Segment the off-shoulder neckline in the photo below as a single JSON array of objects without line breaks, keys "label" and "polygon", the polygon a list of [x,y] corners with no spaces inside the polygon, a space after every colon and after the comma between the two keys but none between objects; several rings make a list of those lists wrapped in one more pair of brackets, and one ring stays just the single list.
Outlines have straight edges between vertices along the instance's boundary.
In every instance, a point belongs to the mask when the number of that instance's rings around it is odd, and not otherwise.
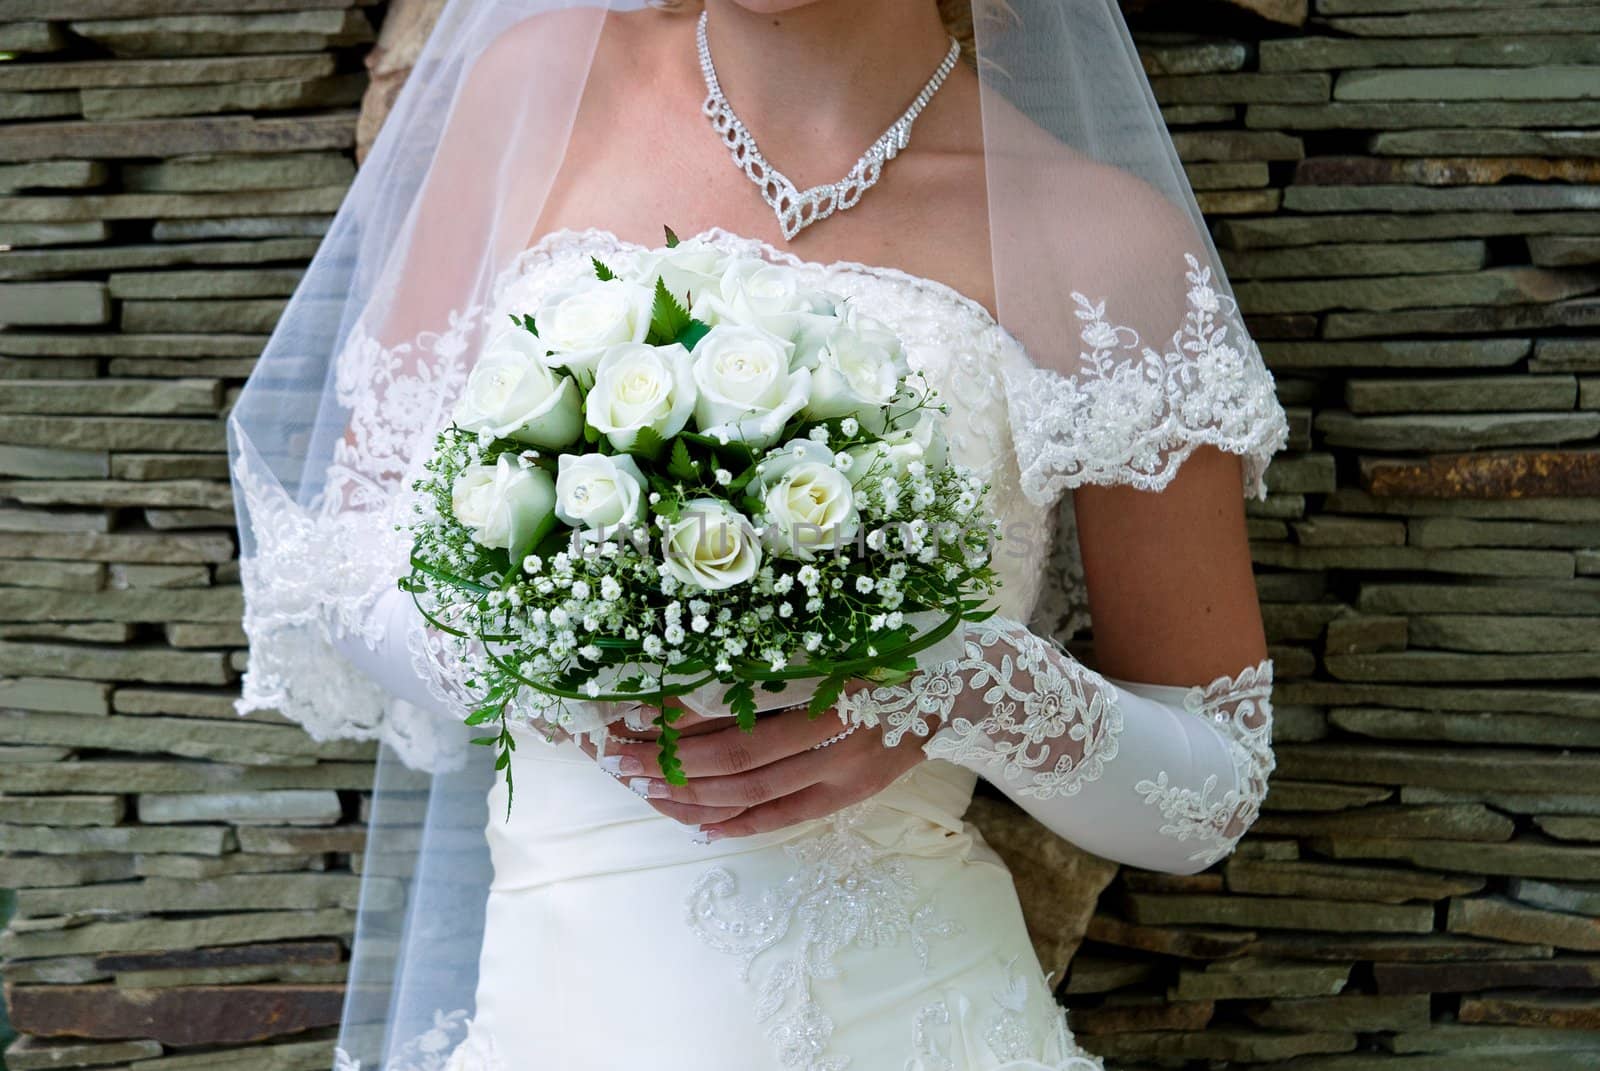
[{"label": "off-shoulder neckline", "polygon": [[[820,271],[829,275],[846,273],[888,280],[948,302],[974,318],[986,329],[996,332],[1013,345],[1020,345],[984,305],[951,285],[891,267],[849,260],[826,262],[805,259],[762,240],[741,235],[720,227],[710,227],[683,240],[707,243],[728,252],[755,256],[772,263]],[[579,229],[563,227],[550,231],[519,253],[508,269],[507,275],[521,275],[530,264],[554,255],[564,246],[581,249],[598,242],[619,251],[650,252],[654,247],[622,238],[608,229],[594,227]]]}]

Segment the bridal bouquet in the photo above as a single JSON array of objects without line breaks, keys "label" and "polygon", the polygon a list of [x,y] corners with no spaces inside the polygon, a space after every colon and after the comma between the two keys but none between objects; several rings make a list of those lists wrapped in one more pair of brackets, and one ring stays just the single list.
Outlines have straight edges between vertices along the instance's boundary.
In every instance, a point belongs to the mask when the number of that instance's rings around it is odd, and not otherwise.
[{"label": "bridal bouquet", "polygon": [[830,709],[851,677],[893,680],[916,669],[915,655],[988,612],[979,607],[996,582],[989,563],[996,526],[984,507],[985,483],[948,459],[938,401],[907,365],[901,343],[888,328],[832,294],[804,290],[798,270],[676,239],[669,230],[667,245],[612,268],[594,259],[592,276],[554,292],[492,332],[420,480],[410,575],[402,580],[432,626],[458,638],[478,704],[466,721],[500,728],[474,742],[494,746],[509,779],[513,711],[562,727],[574,702],[642,702],[658,708],[662,771],[679,784],[673,699],[714,689],[722,706],[748,730],[756,721],[758,694],[806,685],[813,717]]}]

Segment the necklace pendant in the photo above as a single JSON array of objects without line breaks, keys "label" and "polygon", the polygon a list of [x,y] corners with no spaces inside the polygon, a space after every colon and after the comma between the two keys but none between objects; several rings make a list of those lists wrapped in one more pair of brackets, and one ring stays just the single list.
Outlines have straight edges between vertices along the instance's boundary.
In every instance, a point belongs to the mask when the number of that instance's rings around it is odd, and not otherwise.
[{"label": "necklace pendant", "polygon": [[879,181],[885,163],[909,145],[911,126],[959,60],[960,45],[952,36],[948,51],[935,72],[904,113],[870,145],[843,179],[802,191],[763,157],[755,141],[723,95],[712,60],[706,33],[707,12],[702,11],[697,28],[697,51],[708,94],[701,108],[729,152],[731,160],[757,186],[764,200],[773,209],[784,240],[791,241],[801,230],[836,213],[855,206],[866,191]]}]

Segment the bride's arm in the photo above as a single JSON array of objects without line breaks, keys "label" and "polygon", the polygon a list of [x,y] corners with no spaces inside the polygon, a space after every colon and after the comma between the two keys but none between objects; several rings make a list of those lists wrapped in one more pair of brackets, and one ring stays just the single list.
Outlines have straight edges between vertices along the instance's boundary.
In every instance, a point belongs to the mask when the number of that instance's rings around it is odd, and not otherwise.
[{"label": "bride's arm", "polygon": [[1016,622],[991,620],[969,632],[965,657],[921,673],[905,684],[857,691],[840,706],[846,717],[880,723],[889,745],[905,737],[926,737],[924,752],[978,771],[1057,835],[1106,858],[1155,870],[1191,874],[1227,855],[1256,818],[1274,762],[1270,741],[1272,666],[1266,650],[1240,510],[1238,459],[1209,447],[1196,452],[1162,493],[1098,489],[1078,494],[1080,538],[1094,613],[1097,663],[1117,676],[1102,675]]}]

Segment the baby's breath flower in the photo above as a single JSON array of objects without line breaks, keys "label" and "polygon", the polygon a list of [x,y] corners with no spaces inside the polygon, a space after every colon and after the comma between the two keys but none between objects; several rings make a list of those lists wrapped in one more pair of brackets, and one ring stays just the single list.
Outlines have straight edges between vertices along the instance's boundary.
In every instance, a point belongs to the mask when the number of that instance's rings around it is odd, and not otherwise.
[{"label": "baby's breath flower", "polygon": [[811,429],[807,437],[813,442],[820,444],[826,444],[829,439],[828,429],[823,425],[819,425]]}]

